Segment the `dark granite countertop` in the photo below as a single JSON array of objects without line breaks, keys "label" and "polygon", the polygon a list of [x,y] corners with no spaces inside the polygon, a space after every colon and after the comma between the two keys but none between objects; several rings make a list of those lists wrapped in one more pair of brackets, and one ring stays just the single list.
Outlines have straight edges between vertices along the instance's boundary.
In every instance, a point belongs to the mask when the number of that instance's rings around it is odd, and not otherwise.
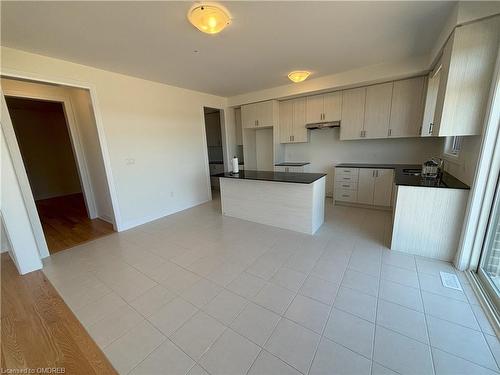
[{"label": "dark granite countertop", "polygon": [[215,175],[215,177],[219,177],[235,179],[257,180],[266,181],[279,182],[294,183],[309,184],[327,175],[323,173],[297,173],[283,172],[265,171],[245,170],[241,170],[238,175],[233,175],[227,172]]},{"label": "dark granite countertop", "polygon": [[[209,161],[209,164],[224,164],[224,163],[221,159],[220,161],[218,160],[216,161]],[[243,165],[244,163],[244,161],[240,160],[238,162],[239,165]]]},{"label": "dark granite countertop", "polygon": [[283,163],[278,163],[274,165],[277,166],[290,166],[294,167],[294,166],[298,167],[303,166],[310,164],[309,162],[281,162]]},{"label": "dark granite countertop", "polygon": [[342,163],[335,166],[335,167],[356,168],[394,169],[395,173],[395,184],[405,186],[416,186],[442,188],[465,189],[470,189],[470,187],[445,171],[439,179],[423,178],[419,175],[409,175],[404,173],[403,169],[416,169],[421,170],[421,165],[417,164],[378,164],[356,163]]}]

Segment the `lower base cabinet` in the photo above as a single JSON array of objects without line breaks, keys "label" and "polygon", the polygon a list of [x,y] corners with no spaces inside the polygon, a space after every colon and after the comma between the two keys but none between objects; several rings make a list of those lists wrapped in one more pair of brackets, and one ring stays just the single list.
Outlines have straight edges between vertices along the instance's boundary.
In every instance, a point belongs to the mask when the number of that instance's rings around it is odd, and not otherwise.
[{"label": "lower base cabinet", "polygon": [[306,165],[302,166],[274,166],[274,171],[277,172],[281,172],[300,173],[309,172],[309,165]]},{"label": "lower base cabinet", "polygon": [[392,196],[394,172],[392,169],[353,168],[342,168],[336,167],[335,173],[334,199],[337,201],[377,206],[388,207],[392,206]]}]

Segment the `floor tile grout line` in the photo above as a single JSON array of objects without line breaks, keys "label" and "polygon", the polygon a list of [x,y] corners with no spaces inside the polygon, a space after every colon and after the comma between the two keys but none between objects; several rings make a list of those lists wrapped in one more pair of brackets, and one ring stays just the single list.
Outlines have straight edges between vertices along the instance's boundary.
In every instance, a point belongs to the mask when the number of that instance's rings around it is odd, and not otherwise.
[{"label": "floor tile grout line", "polygon": [[[432,349],[432,344],[430,332],[428,322],[424,301],[421,288],[420,290],[419,288],[419,293],[422,304],[424,311],[424,317],[426,328],[426,332],[429,342],[429,352],[432,365],[433,373],[434,374],[436,374],[436,366]],[[418,274],[417,274],[419,285],[420,287],[420,278]]]},{"label": "floor tile grout line", "polygon": [[309,375],[314,362],[316,358],[317,353],[323,339],[325,330],[328,325],[334,306],[334,305],[344,278],[347,267],[351,259],[354,250],[351,250],[347,263],[346,267],[343,271],[339,286],[336,290],[335,295],[333,299],[331,304],[326,322],[322,330],[319,340],[317,344],[312,358],[308,367],[308,369],[306,375]]},{"label": "floor tile grout line", "polygon": [[[373,361],[375,357],[375,352],[376,338],[377,330],[378,312],[380,289],[381,285],[380,284],[380,279],[382,275],[382,266],[380,267],[379,276],[379,281],[378,285],[375,310],[374,325],[373,337],[372,342],[372,346],[371,359],[372,361],[370,365],[370,372],[374,371],[373,370]],[[383,252],[382,254],[382,259],[383,257]]]}]

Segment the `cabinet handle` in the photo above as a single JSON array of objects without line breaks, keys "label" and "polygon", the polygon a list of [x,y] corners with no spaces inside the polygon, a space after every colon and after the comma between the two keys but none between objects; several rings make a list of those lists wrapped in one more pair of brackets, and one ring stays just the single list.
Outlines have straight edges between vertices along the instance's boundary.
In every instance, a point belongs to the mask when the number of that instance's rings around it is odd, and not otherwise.
[{"label": "cabinet handle", "polygon": [[372,173],[372,177],[375,177],[375,170],[373,170]]},{"label": "cabinet handle", "polygon": [[350,187],[350,185],[342,185],[342,187]]},{"label": "cabinet handle", "polygon": [[429,128],[428,133],[431,134],[432,134],[433,131],[434,123],[430,123],[429,126]]},{"label": "cabinet handle", "polygon": [[391,136],[392,134],[392,129],[389,129],[388,131],[388,135]]},{"label": "cabinet handle", "polygon": [[343,177],[344,180],[351,180],[351,178],[349,177]]},{"label": "cabinet handle", "polygon": [[363,130],[361,130],[360,133],[360,137],[363,137]]},{"label": "cabinet handle", "polygon": [[375,177],[379,177],[379,172],[377,169],[375,172]]},{"label": "cabinet handle", "polygon": [[294,141],[294,136],[292,136],[292,141]]},{"label": "cabinet handle", "polygon": [[350,196],[348,195],[343,194],[342,197],[344,197],[348,198]]},{"label": "cabinet handle", "polygon": [[350,172],[352,171],[348,170],[343,170],[343,172],[351,173]]}]

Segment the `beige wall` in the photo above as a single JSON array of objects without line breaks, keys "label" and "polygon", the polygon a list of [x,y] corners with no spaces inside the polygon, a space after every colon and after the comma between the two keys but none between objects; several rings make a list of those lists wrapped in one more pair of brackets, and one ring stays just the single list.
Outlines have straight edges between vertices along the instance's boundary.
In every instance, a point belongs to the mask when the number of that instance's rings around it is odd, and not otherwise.
[{"label": "beige wall", "polygon": [[78,193],[82,192],[65,117],[61,104],[45,104],[39,101],[40,105],[33,105],[24,100],[22,104],[19,100],[7,98],[7,102],[12,121],[32,191],[35,200],[39,200]]}]

